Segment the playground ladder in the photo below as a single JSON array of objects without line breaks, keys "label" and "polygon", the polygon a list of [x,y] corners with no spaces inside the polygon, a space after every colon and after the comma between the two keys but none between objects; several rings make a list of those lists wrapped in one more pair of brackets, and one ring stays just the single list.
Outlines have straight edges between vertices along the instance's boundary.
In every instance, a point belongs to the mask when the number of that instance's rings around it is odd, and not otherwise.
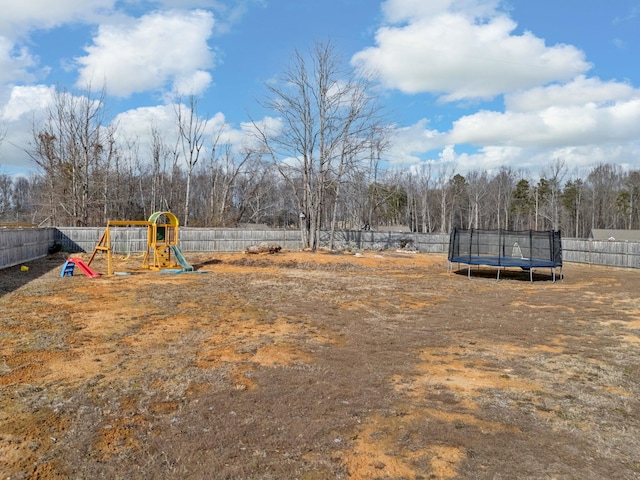
[{"label": "playground ladder", "polygon": [[69,260],[66,260],[64,264],[60,274],[61,277],[69,276],[73,276],[75,265],[75,263]]}]

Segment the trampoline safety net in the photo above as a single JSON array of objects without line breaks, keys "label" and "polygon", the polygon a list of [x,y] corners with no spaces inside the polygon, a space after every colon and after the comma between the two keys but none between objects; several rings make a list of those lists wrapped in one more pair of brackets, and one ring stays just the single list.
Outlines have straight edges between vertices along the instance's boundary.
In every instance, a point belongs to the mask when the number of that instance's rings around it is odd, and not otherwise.
[{"label": "trampoline safety net", "polygon": [[502,267],[519,267],[530,272],[530,280],[533,280],[532,269],[537,268],[550,268],[555,282],[556,267],[562,269],[562,252],[560,231],[549,230],[545,231],[525,230],[521,231],[465,229],[454,228],[450,235],[448,259],[450,270],[453,263],[463,263],[469,265],[468,272],[470,277],[471,265],[484,265],[498,267],[498,279]]}]

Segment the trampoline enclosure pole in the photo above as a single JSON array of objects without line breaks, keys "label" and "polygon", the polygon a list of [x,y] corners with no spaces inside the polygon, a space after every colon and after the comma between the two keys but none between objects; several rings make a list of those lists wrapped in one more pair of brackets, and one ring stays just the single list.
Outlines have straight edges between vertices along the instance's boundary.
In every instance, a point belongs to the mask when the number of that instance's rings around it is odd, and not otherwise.
[{"label": "trampoline enclosure pole", "polygon": [[533,282],[533,231],[529,229],[529,260],[530,266],[529,270],[530,274],[530,281]]}]

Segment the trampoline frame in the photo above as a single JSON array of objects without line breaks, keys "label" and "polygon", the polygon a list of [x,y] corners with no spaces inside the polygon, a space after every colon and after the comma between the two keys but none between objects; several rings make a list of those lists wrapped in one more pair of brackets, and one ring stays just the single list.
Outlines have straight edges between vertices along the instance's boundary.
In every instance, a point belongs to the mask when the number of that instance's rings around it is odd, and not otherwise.
[{"label": "trampoline frame", "polygon": [[501,269],[509,267],[518,267],[529,272],[530,281],[533,282],[533,268],[550,268],[553,281],[556,282],[556,269],[559,269],[559,276],[562,280],[562,259],[561,236],[560,231],[550,230],[546,231],[526,230],[521,231],[464,229],[454,228],[450,235],[448,261],[448,273],[452,272],[454,263],[468,264],[468,278],[471,278],[471,267],[483,265],[497,267],[497,280],[499,280]]}]

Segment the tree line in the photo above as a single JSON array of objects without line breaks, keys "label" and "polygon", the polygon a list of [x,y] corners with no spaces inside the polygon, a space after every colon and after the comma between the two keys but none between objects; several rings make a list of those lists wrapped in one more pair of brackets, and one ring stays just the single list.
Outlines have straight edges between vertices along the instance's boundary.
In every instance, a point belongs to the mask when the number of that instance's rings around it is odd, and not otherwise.
[{"label": "tree line", "polygon": [[267,85],[268,97],[263,104],[281,122],[277,125],[253,122],[244,143],[230,142],[221,129],[213,131],[198,112],[198,100],[193,96],[175,101],[175,135],[171,139],[155,125],[149,124],[149,142],[143,145],[138,138],[126,138],[114,123],[106,122],[106,93],[87,90],[76,96],[62,90],[57,91],[43,121],[33,125],[31,141],[23,148],[37,167],[37,172],[27,177],[0,174],[0,223],[18,222],[54,226],[101,226],[111,219],[147,219],[154,211],[171,211],[179,216],[182,224],[194,227],[233,227],[246,223],[299,229],[304,246],[316,248],[320,229],[375,229],[381,226],[406,226],[416,232],[447,232],[454,228],[562,230],[565,236],[586,237],[593,228],[640,229],[640,170],[627,171],[616,165],[602,163],[580,176],[562,159],[554,159],[534,178],[529,172],[506,166],[493,171],[479,169],[461,173],[450,163],[428,162],[405,168],[386,168],[385,153],[392,133],[368,81],[344,66],[331,43],[317,43],[307,56],[296,51],[290,67],[283,71],[280,81]]}]

